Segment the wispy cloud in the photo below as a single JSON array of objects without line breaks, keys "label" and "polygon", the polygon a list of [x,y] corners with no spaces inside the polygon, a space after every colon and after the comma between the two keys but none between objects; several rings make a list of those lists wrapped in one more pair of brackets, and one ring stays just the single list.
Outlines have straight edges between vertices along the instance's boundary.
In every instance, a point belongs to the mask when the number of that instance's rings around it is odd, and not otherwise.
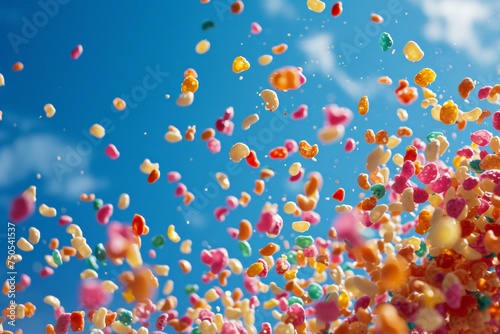
[{"label": "wispy cloud", "polygon": [[486,0],[419,0],[414,2],[421,6],[423,13],[427,16],[428,20],[423,29],[424,34],[430,41],[437,42],[445,42],[454,48],[462,51],[470,57],[484,64],[490,65],[496,61],[498,53],[500,49],[500,39],[497,32],[500,24],[495,16],[495,9],[500,10],[500,5],[498,2]]},{"label": "wispy cloud", "polygon": [[307,55],[308,59],[308,63],[306,67],[309,70],[319,70],[325,74],[332,74],[335,66],[333,55],[331,51],[333,48],[333,35],[326,33],[321,33],[304,39],[300,45],[300,49]]},{"label": "wispy cloud", "polygon": [[293,2],[285,0],[266,0],[262,2],[263,8],[268,15],[274,17],[280,16],[288,19],[292,19],[297,16],[295,7],[292,4]]},{"label": "wispy cloud", "polygon": [[[0,147],[0,187],[7,188],[15,187],[25,180],[34,178],[36,174],[40,174],[45,185],[43,188],[49,194],[60,196],[69,196],[73,197],[77,196],[83,192],[95,191],[101,189],[107,185],[106,181],[98,179],[89,174],[81,174],[76,170],[65,177],[64,182],[59,182],[50,165],[64,154],[66,145],[53,135],[47,134],[33,134],[20,137],[11,143]],[[79,170],[86,169],[90,163],[86,160],[79,166]]]},{"label": "wispy cloud", "polygon": [[55,178],[51,178],[47,185],[46,189],[47,193],[59,196],[63,196],[76,197],[83,193],[95,192],[108,186],[108,181],[103,179],[99,179],[89,174],[85,174],[81,175],[72,175],[66,178],[64,182],[60,182]]},{"label": "wispy cloud", "polygon": [[56,157],[64,152],[64,146],[57,138],[51,135],[43,134],[38,134],[34,135],[24,136],[17,139],[11,144],[0,147],[0,187],[9,187],[26,178],[35,175],[39,173],[43,175],[51,174],[50,166],[51,162],[56,160]]}]

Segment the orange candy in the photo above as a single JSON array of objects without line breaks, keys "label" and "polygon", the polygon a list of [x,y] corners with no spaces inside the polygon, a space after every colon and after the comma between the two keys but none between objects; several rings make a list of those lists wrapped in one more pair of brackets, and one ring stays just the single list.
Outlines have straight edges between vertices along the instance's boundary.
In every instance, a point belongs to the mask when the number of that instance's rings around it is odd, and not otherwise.
[{"label": "orange candy", "polygon": [[287,51],[288,47],[288,45],[283,43],[278,45],[272,48],[272,52],[276,54],[281,54]]},{"label": "orange candy", "polygon": [[147,181],[149,184],[153,184],[154,183],[159,179],[160,175],[160,171],[156,169],[155,169],[153,170],[152,170],[148,177]]},{"label": "orange candy", "polygon": [[24,68],[24,64],[21,62],[17,62],[12,66],[12,70],[16,72],[22,71]]}]

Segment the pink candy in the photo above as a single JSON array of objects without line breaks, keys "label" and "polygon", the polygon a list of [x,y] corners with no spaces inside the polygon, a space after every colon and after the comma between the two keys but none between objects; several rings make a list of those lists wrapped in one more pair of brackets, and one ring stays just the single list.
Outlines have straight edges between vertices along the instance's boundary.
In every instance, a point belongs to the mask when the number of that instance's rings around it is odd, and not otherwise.
[{"label": "pink candy", "polygon": [[207,141],[207,146],[212,154],[215,154],[220,152],[221,150],[221,144],[219,140],[214,137]]},{"label": "pink candy", "polygon": [[173,183],[179,181],[181,178],[181,174],[179,172],[175,171],[172,171],[167,174],[167,180],[169,183]]},{"label": "pink candy", "polygon": [[500,111],[497,111],[492,114],[492,124],[495,130],[500,130]]},{"label": "pink candy", "polygon": [[96,219],[100,224],[104,225],[108,223],[110,219],[113,214],[113,205],[111,204],[105,204],[107,205],[103,205],[97,212],[96,215]]},{"label": "pink candy", "polygon": [[239,234],[239,230],[235,228],[229,227],[230,228],[226,228],[228,229],[226,230],[232,239],[237,239]]},{"label": "pink candy", "polygon": [[314,225],[320,222],[321,216],[317,213],[313,211],[304,211],[301,216],[302,220],[309,222],[312,225]]},{"label": "pink candy", "polygon": [[276,261],[275,269],[277,274],[282,275],[288,270],[290,269],[290,264],[287,260],[282,258],[278,258]]},{"label": "pink candy", "polygon": [[257,22],[253,22],[251,25],[251,31],[250,29],[251,34],[255,34],[253,35],[260,34],[262,32],[262,28]]},{"label": "pink candy", "polygon": [[286,139],[284,145],[288,153],[296,153],[298,150],[298,145],[296,141],[292,139]]},{"label": "pink candy", "polygon": [[229,209],[225,207],[219,207],[214,210],[214,216],[219,222],[223,222],[228,214],[229,214]]},{"label": "pink candy", "polygon": [[438,169],[436,164],[431,162],[426,165],[417,176],[417,177],[422,183],[427,185],[428,184],[436,178],[438,173]]},{"label": "pink candy", "polygon": [[256,225],[256,230],[262,233],[266,232],[272,235],[279,235],[281,230],[283,226],[283,220],[281,216],[277,214],[276,210],[271,210],[262,213],[259,221]]},{"label": "pink candy", "polygon": [[300,120],[306,118],[308,115],[308,106],[306,105],[300,105],[296,111],[292,112],[291,117],[294,120]]},{"label": "pink candy", "polygon": [[54,315],[57,320],[61,315],[65,313],[65,311],[64,307],[60,306],[54,309]]},{"label": "pink candy", "polygon": [[58,224],[61,226],[67,225],[73,222],[73,218],[67,215],[64,215],[60,217],[58,221]]},{"label": "pink candy", "polygon": [[210,250],[203,250],[201,253],[201,261],[205,264],[210,266],[210,270],[213,274],[217,274],[221,272],[227,265],[229,260],[228,254],[226,249],[222,248]]},{"label": "pink candy", "polygon": [[181,197],[185,195],[187,192],[187,188],[183,183],[179,183],[174,191],[174,195],[177,197]]},{"label": "pink candy", "polygon": [[286,312],[288,316],[288,322],[291,322],[294,327],[298,327],[299,326],[305,322],[305,310],[300,304],[296,303],[289,306],[287,307]]},{"label": "pink candy", "polygon": [[156,329],[160,330],[164,330],[166,326],[168,319],[168,315],[167,313],[163,313],[157,318],[156,325]]},{"label": "pink candy", "polygon": [[350,138],[348,138],[347,140],[346,138],[346,142],[344,147],[344,151],[348,153],[353,152],[356,147],[356,143],[354,139]]},{"label": "pink candy", "polygon": [[84,308],[89,310],[93,310],[97,309],[101,307],[106,307],[110,303],[113,295],[102,288],[100,280],[92,280],[83,280],[79,292],[80,303]]},{"label": "pink candy", "polygon": [[233,107],[230,107],[225,110],[224,116],[221,118],[217,119],[215,126],[216,130],[220,132],[229,136],[231,136],[233,132],[234,128],[234,123],[230,120],[232,119],[234,115],[234,111]]},{"label": "pink candy", "polygon": [[50,276],[54,274],[54,270],[52,268],[48,267],[44,267],[40,272],[41,279],[42,278],[44,278]]},{"label": "pink candy", "polygon": [[413,188],[413,199],[416,204],[418,204],[426,202],[429,196],[429,195],[426,190],[418,187],[414,187],[416,188]]},{"label": "pink candy", "polygon": [[58,334],[65,334],[69,333],[69,330],[71,322],[71,314],[69,313],[62,313],[58,318],[55,326],[54,327],[55,332]]},{"label": "pink candy", "polygon": [[28,218],[33,214],[34,210],[34,204],[32,200],[27,196],[22,195],[16,198],[15,198],[11,205],[9,215],[9,219],[16,224],[21,222]]},{"label": "pink candy", "polygon": [[478,90],[478,96],[479,100],[483,100],[487,98],[492,88],[492,86],[485,86]]},{"label": "pink candy", "polygon": [[157,258],[156,257],[156,251],[154,249],[150,249],[148,253],[149,257],[153,259]]},{"label": "pink candy", "polygon": [[258,274],[258,276],[263,278],[267,277],[269,269],[267,263],[262,259],[258,259],[257,263],[258,262],[262,264],[264,269]]},{"label": "pink candy", "polygon": [[402,194],[404,190],[411,187],[411,185],[408,181],[408,179],[399,175],[396,175],[394,178],[394,182],[391,187],[391,189],[395,192],[399,194]]},{"label": "pink candy", "polygon": [[119,159],[120,153],[114,144],[110,144],[105,148],[105,152],[108,157],[113,160]]},{"label": "pink candy", "polygon": [[468,159],[472,158],[474,151],[469,147],[467,146],[462,148],[458,150],[457,149],[456,155],[461,156],[462,156]]},{"label": "pink candy", "polygon": [[229,207],[232,210],[236,209],[239,205],[239,200],[234,196],[229,196],[227,197],[226,198],[226,203]]},{"label": "pink candy", "polygon": [[473,133],[472,133],[470,137],[473,142],[480,146],[484,146],[488,145],[492,138],[492,133],[486,130],[479,130]]},{"label": "pink candy", "polygon": [[446,173],[430,183],[429,184],[430,189],[434,192],[437,193],[442,193],[446,191],[450,187],[452,182],[451,179],[450,174]]},{"label": "pink candy", "polygon": [[70,56],[75,60],[76,60],[82,55],[83,51],[83,46],[79,44],[71,51]]},{"label": "pink candy", "polygon": [[340,107],[334,104],[326,106],[323,110],[325,114],[325,126],[329,126],[346,125],[352,120],[353,114],[351,110],[347,108]]},{"label": "pink candy", "polygon": [[478,184],[479,183],[479,179],[475,177],[468,177],[468,178],[464,180],[462,185],[464,189],[464,190],[469,191],[475,188]]},{"label": "pink candy", "polygon": [[327,302],[317,302],[315,306],[316,314],[316,319],[320,320],[324,322],[332,322],[336,320],[340,316],[340,312],[337,303],[334,301],[329,301]]},{"label": "pink candy", "polygon": [[409,160],[408,160],[403,163],[403,164],[400,175],[404,178],[408,180],[409,179],[415,174],[415,166],[413,162]]},{"label": "pink candy", "polygon": [[367,309],[370,304],[370,297],[368,296],[363,296],[356,301],[354,305],[354,310],[356,311],[358,308]]},{"label": "pink candy", "polygon": [[296,182],[302,179],[303,176],[305,171],[304,168],[301,168],[298,174],[294,176],[290,176],[289,181],[292,182]]},{"label": "pink candy", "polygon": [[21,286],[24,288],[26,288],[30,286],[31,284],[31,277],[25,274],[21,274]]}]

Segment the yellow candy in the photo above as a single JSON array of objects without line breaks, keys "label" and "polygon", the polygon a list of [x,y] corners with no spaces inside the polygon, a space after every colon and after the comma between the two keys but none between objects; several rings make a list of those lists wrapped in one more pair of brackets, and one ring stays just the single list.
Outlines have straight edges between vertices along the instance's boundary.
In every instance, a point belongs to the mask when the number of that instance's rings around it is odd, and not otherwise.
[{"label": "yellow candy", "polygon": [[436,94],[431,90],[427,88],[423,87],[422,88],[424,96],[425,99],[434,98],[436,97]]},{"label": "yellow candy", "polygon": [[232,67],[233,72],[238,73],[240,73],[246,71],[250,68],[250,64],[244,57],[240,56],[239,56],[235,58],[233,62]]},{"label": "yellow candy", "polygon": [[181,239],[180,237],[175,230],[175,226],[174,225],[170,225],[168,228],[167,235],[170,240],[175,243],[178,243]]},{"label": "yellow candy", "polygon": [[315,262],[315,266],[316,272],[321,273],[322,273],[327,269],[327,265],[326,265],[323,263],[319,262]]},{"label": "yellow candy", "polygon": [[297,232],[302,233],[307,231],[310,227],[310,223],[306,221],[297,221],[292,223],[292,229]]},{"label": "yellow candy", "polygon": [[262,263],[258,262],[256,262],[249,266],[248,271],[247,269],[247,274],[249,277],[253,277],[259,274],[264,270],[264,266]]},{"label": "yellow candy", "polygon": [[358,104],[358,111],[360,115],[365,115],[368,113],[369,109],[369,101],[367,96],[363,96],[360,100]]},{"label": "yellow candy", "polygon": [[285,280],[291,280],[296,278],[297,270],[287,270],[284,274],[284,276]]},{"label": "yellow candy", "polygon": [[197,79],[190,75],[184,79],[184,80],[181,86],[181,89],[182,93],[186,93],[188,92],[195,93],[198,89],[199,84]]},{"label": "yellow candy", "polygon": [[422,87],[425,87],[432,83],[436,78],[436,74],[432,69],[428,68],[424,68],[415,76],[414,81],[416,84]]},{"label": "yellow candy", "polygon": [[317,0],[308,0],[307,2],[307,6],[309,10],[319,13],[323,12],[326,6],[324,2]]},{"label": "yellow candy", "polygon": [[198,42],[195,48],[196,53],[200,54],[204,54],[209,51],[210,47],[210,42],[207,40],[203,40],[199,42]]},{"label": "yellow candy", "polygon": [[440,120],[442,123],[447,124],[453,124],[457,121],[459,112],[458,107],[452,100],[447,100],[443,105],[440,110],[440,115],[439,113]]},{"label": "yellow candy", "polygon": [[424,53],[416,42],[412,41],[409,41],[405,46],[403,50],[403,52],[405,55],[406,59],[412,62],[417,62],[421,60],[424,56]]},{"label": "yellow candy", "polygon": [[263,66],[269,65],[272,61],[274,56],[270,55],[265,54],[267,55],[263,55],[258,58],[258,63]]},{"label": "yellow candy", "polygon": [[346,291],[342,290],[342,291],[339,296],[338,303],[339,308],[344,308],[344,309],[348,307],[349,299],[348,295]]}]

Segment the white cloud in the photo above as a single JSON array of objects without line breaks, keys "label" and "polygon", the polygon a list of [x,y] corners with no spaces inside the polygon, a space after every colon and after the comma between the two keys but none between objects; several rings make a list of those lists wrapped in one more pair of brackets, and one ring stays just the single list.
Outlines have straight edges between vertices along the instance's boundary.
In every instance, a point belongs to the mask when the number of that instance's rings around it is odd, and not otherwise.
[{"label": "white cloud", "polygon": [[42,134],[19,137],[10,145],[6,145],[0,148],[0,186],[5,187],[10,186],[28,177],[33,176],[39,173],[43,175],[52,174],[50,167],[51,163],[56,160],[57,156],[63,152],[64,148],[63,144],[54,136]]},{"label": "white cloud", "polygon": [[51,178],[48,183],[45,189],[49,194],[58,195],[62,195],[70,197],[78,197],[80,194],[85,193],[96,192],[96,191],[106,187],[109,183],[105,180],[99,179],[91,175],[87,174],[81,175],[72,175],[65,177],[63,182],[61,182],[55,178]]},{"label": "white cloud", "polygon": [[296,17],[296,12],[295,8],[292,3],[286,0],[263,0],[262,3],[265,11],[268,15],[273,17],[280,16],[284,17],[288,19],[292,19]]},{"label": "white cloud", "polygon": [[66,145],[53,135],[45,134],[35,134],[20,137],[10,144],[0,147],[0,187],[4,188],[13,187],[27,179],[33,179],[36,174],[40,173],[44,184],[41,190],[53,195],[64,196],[77,196],[83,192],[95,191],[104,187],[107,185],[105,181],[97,179],[91,175],[87,174],[79,175],[79,171],[88,168],[88,159],[82,159],[77,167],[71,169],[71,172],[65,173],[63,179],[59,180],[56,174],[52,168],[52,164],[57,161],[57,156],[64,156],[66,151]]},{"label": "white cloud", "polygon": [[369,92],[372,96],[376,94],[380,87],[375,81],[365,81],[352,78],[343,70],[335,65],[335,56],[332,52],[333,48],[333,35],[326,33],[321,33],[307,38],[300,43],[300,49],[306,54],[308,61],[306,68],[307,71],[313,71],[317,70],[326,75],[330,75],[340,87],[350,96],[357,99]]},{"label": "white cloud", "polygon": [[422,7],[423,12],[429,20],[423,29],[425,35],[430,41],[437,42],[444,41],[454,48],[462,51],[472,58],[485,64],[493,64],[497,59],[497,55],[500,48],[500,39],[497,32],[498,27],[498,23],[495,17],[495,9],[500,9],[500,6],[498,2],[487,0],[482,1],[478,0],[419,0],[416,3]]}]

